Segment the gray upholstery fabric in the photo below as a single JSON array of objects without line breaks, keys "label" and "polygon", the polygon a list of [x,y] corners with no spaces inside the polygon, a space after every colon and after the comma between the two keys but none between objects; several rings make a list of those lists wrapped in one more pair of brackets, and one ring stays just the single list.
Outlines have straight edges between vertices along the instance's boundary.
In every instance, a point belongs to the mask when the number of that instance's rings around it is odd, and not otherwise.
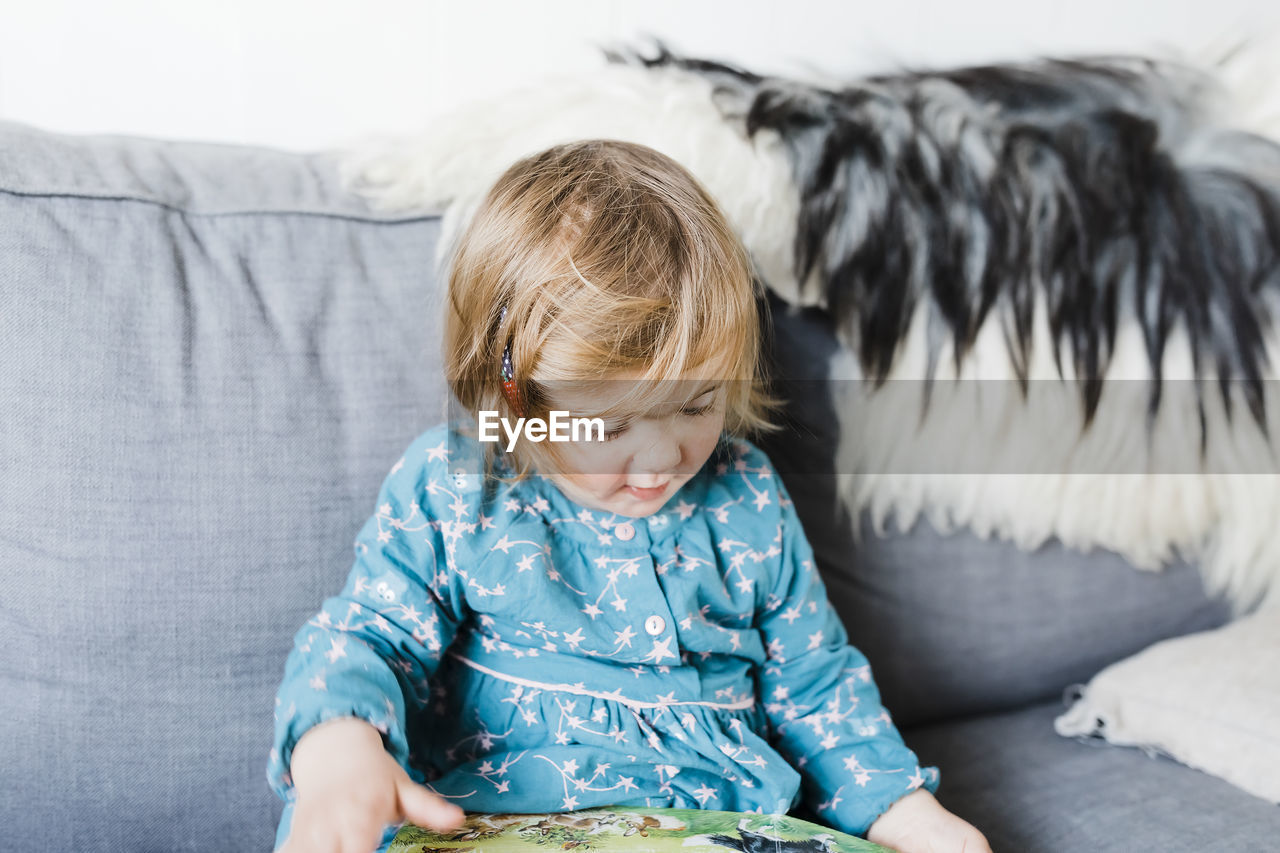
[{"label": "gray upholstery fabric", "polygon": [[830,539],[822,544],[829,596],[850,628],[851,640],[868,655],[886,704],[900,724],[905,725],[1009,708],[1059,696],[1067,685],[1087,681],[1104,666],[1138,652],[1158,640],[1225,624],[1229,609],[1225,601],[1207,598],[1194,566],[1178,562],[1158,574],[1136,570],[1113,553],[1080,554],[1053,541],[1030,554],[1003,542],[982,540],[968,532],[942,536],[922,519],[909,534],[877,539],[864,518],[863,539],[851,557],[848,550],[832,551]]},{"label": "gray upholstery fabric", "polygon": [[832,401],[840,396],[829,375],[842,375],[839,361],[849,355],[840,350],[829,322],[816,311],[794,311],[773,303],[776,359],[791,427],[760,442],[779,469],[803,521],[831,599],[848,627],[851,642],[867,655],[886,706],[901,726],[1018,706],[1058,696],[1068,684],[1086,681],[1105,665],[1128,656],[1161,639],[1224,625],[1231,612],[1227,601],[1207,596],[1195,567],[1180,561],[1157,573],[1136,570],[1116,554],[1101,550],[1086,555],[1053,541],[1030,554],[1001,541],[986,541],[966,532],[943,537],[922,519],[907,533],[891,528],[892,535],[878,538],[866,517],[858,519],[860,537],[853,537],[853,520],[837,510],[836,480],[829,472],[840,416]]},{"label": "gray upholstery fabric", "polygon": [[[0,570],[6,579],[0,598],[0,846],[17,852],[78,851],[241,851],[270,849],[279,808],[264,779],[274,692],[294,630],[348,573],[353,537],[369,513],[384,473],[414,436],[445,414],[438,348],[439,292],[431,267],[439,223],[430,217],[380,215],[336,190],[331,158],[238,147],[111,137],[69,137],[0,122]],[[863,546],[856,556],[821,490],[787,479],[854,639],[869,654],[888,704],[902,724],[1046,695],[1159,637],[1210,625],[1222,616],[1198,591],[1189,572],[1142,576],[1113,560],[931,536],[927,530]],[[1126,792],[1203,794],[1194,771],[1085,750],[1102,773],[1076,768],[1081,747],[1054,736],[1048,719],[1010,716],[923,730],[908,741],[942,769],[944,802],[1019,843],[1000,850],[1080,850],[1069,830],[1092,808],[1111,816],[1096,850],[1128,850],[1148,825]],[[800,361],[830,350],[831,339],[783,319],[780,338]],[[1209,801],[1225,815],[1254,816],[1251,798],[1224,786]],[[822,438],[792,436],[771,453],[818,454]],[[1023,740],[1048,762],[1036,768],[1012,760]],[[1003,756],[1009,768],[986,776],[982,768]],[[1009,720],[1014,741],[1008,753],[999,731]]]},{"label": "gray upholstery fabric", "polygon": [[439,222],[426,217],[388,220],[334,190],[331,160],[257,149],[115,138],[66,138],[5,123],[0,128],[0,565],[6,582],[0,603],[0,822],[7,851],[88,851],[269,850],[280,805],[264,781],[274,694],[294,630],[347,575],[354,533],[372,510],[379,483],[410,440],[444,413],[432,257]]},{"label": "gray upholstery fabric", "polygon": [[905,741],[926,762],[942,766],[938,801],[982,830],[996,853],[1072,853],[1076,851],[1159,851],[1163,853],[1200,853],[1209,849],[1236,853],[1271,853],[1280,838],[1280,809],[1217,778],[1186,767],[1160,755],[1150,756],[1140,749],[1115,747],[1098,740],[1064,738],[1053,732],[1053,718],[1064,710],[1061,700],[996,714],[903,731]]}]

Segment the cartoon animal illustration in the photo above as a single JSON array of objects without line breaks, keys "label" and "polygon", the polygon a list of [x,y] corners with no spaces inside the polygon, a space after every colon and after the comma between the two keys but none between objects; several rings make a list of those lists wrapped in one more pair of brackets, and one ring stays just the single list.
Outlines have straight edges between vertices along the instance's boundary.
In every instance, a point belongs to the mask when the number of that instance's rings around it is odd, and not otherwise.
[{"label": "cartoon animal illustration", "polygon": [[588,836],[599,834],[616,834],[620,829],[623,836],[639,835],[648,838],[649,830],[656,829],[682,831],[686,828],[683,822],[667,816],[657,816],[623,812],[603,812],[552,813],[520,832],[534,832],[543,837],[556,835],[565,837],[562,849],[570,849],[581,846],[591,846]]},{"label": "cartoon animal illustration", "polygon": [[461,841],[483,840],[499,836],[512,826],[529,820],[529,815],[505,813],[494,813],[492,814],[476,814],[469,816],[463,826],[447,836],[450,840]]},{"label": "cartoon animal illustration", "polygon": [[715,834],[696,836],[684,840],[684,846],[707,842],[732,849],[741,853],[832,853],[833,849],[831,843],[834,839],[834,835],[822,834],[799,840],[792,840],[774,837],[747,829],[748,821],[744,819],[738,824],[738,837],[724,834]]}]

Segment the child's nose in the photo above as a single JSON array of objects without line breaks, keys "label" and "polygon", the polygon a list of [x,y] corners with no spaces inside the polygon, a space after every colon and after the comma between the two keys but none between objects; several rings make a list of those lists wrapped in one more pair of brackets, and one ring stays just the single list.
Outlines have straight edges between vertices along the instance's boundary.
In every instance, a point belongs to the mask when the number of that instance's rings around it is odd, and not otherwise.
[{"label": "child's nose", "polygon": [[633,472],[637,475],[633,484],[641,487],[661,485],[675,470],[681,459],[681,451],[679,443],[669,434],[658,433],[644,443],[633,459]]}]

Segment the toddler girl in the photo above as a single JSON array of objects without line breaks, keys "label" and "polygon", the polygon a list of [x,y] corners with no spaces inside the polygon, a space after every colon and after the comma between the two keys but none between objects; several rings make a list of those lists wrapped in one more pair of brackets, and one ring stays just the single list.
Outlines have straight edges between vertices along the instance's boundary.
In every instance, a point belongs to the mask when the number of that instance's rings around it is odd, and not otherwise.
[{"label": "toddler girl", "polygon": [[[457,825],[463,812],[545,812],[620,804],[784,813],[803,799],[821,821],[904,851],[986,851],[982,834],[937,804],[938,770],[918,765],[882,706],[865,657],[853,647],[830,604],[786,490],[764,455],[741,435],[768,426],[769,401],[761,391],[761,326],[749,258],[711,198],[683,168],[651,148],[609,139],[562,145],[516,163],[496,182],[456,248],[451,265],[445,351],[449,385],[468,417],[423,433],[394,465],[355,544],[355,562],[344,588],[298,631],[279,692],[269,778],[286,803],[277,841],[287,853],[362,853],[389,842],[402,820],[440,829]],[[564,442],[544,440],[552,411],[599,421]]]}]

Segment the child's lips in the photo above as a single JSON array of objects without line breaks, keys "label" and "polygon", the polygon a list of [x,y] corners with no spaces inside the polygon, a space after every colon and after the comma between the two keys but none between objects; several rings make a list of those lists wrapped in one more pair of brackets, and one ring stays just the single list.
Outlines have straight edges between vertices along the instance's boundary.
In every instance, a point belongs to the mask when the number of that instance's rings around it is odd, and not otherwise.
[{"label": "child's lips", "polygon": [[657,487],[647,488],[642,488],[626,484],[625,488],[629,494],[638,499],[643,500],[651,500],[661,496],[668,488],[670,481]]}]

